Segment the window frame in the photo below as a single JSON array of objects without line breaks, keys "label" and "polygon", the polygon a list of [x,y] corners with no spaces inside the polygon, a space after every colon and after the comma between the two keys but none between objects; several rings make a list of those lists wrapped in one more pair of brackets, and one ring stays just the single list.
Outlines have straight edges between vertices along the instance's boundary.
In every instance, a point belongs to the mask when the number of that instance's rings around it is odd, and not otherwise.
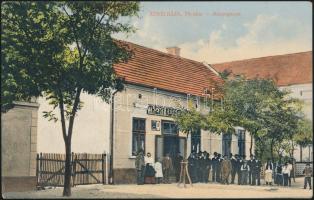
[{"label": "window frame", "polygon": [[[137,152],[139,147],[138,146],[139,145],[141,140],[141,136],[143,136],[144,144],[144,154],[146,154],[146,119],[144,118],[136,117],[132,117],[132,129],[131,134],[132,132],[131,143],[131,157],[132,157],[136,156],[135,152]],[[134,149],[133,150],[134,145],[134,137],[135,135],[137,139],[137,147]],[[135,125],[134,121],[137,120],[138,120],[138,124],[136,128],[138,128],[139,126],[140,129],[135,129]],[[141,123],[140,121],[144,122],[143,127],[141,127],[140,123]],[[140,128],[144,128],[142,129]]]}]

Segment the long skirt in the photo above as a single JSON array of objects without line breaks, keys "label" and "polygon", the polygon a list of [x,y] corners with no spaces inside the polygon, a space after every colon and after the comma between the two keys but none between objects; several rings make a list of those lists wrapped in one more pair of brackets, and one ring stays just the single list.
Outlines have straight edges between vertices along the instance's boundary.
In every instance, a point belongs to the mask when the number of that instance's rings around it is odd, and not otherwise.
[{"label": "long skirt", "polygon": [[265,174],[265,180],[267,183],[271,183],[272,181],[272,172],[270,171],[266,171]]}]

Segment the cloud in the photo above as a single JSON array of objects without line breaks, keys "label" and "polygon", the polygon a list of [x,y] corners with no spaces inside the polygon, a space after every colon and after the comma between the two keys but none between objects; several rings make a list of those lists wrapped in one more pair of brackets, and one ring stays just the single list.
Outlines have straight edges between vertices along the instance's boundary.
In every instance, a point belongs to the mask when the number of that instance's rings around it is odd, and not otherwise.
[{"label": "cloud", "polygon": [[211,32],[209,35],[208,39],[200,39],[193,41],[180,44],[181,54],[184,57],[200,61],[205,61],[209,63],[215,63],[259,57],[265,56],[276,55],[299,52],[312,50],[312,32],[311,27],[305,27],[302,22],[291,19],[283,19],[276,15],[266,15],[260,14],[252,22],[241,24],[246,31],[244,35],[234,38],[235,45],[226,46],[226,40],[230,40],[230,34],[226,34],[226,31],[232,32],[232,27],[227,26],[226,24],[222,24],[220,28]]}]

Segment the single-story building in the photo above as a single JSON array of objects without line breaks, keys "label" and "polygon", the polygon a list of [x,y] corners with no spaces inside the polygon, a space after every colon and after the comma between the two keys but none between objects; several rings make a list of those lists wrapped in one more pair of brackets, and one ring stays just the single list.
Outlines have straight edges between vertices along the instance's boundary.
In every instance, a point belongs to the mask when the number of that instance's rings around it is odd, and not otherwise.
[{"label": "single-story building", "polygon": [[[120,63],[114,66],[115,72],[119,77],[124,79],[125,87],[123,91],[114,93],[110,105],[93,96],[83,94],[81,99],[84,103],[84,107],[79,112],[74,124],[74,130],[72,138],[72,152],[99,153],[108,153],[111,157],[110,175],[111,181],[117,184],[122,183],[136,183],[135,158],[135,152],[140,148],[144,149],[145,153],[150,152],[156,161],[167,153],[173,156],[178,152],[184,156],[184,144],[187,143],[187,155],[192,151],[207,151],[212,155],[215,151],[223,155],[231,153],[249,156],[250,135],[239,126],[235,135],[227,134],[218,135],[202,130],[197,131],[187,138],[185,134],[179,131],[171,116],[182,108],[186,108],[188,101],[192,100],[195,107],[203,112],[209,111],[208,101],[221,101],[222,95],[219,91],[217,86],[223,84],[223,80],[219,77],[217,72],[207,64],[180,57],[180,49],[176,47],[168,48],[166,53],[131,43],[126,42],[135,55],[126,63]],[[40,105],[38,123],[38,152],[65,153],[60,122],[55,123],[42,117],[42,112],[51,109],[46,101],[42,98],[37,101]]]}]

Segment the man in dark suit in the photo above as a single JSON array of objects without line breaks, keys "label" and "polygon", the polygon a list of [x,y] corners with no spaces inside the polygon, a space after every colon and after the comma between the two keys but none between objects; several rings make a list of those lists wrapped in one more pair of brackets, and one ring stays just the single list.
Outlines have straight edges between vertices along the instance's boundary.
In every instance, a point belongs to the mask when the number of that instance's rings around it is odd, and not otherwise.
[{"label": "man in dark suit", "polygon": [[218,154],[217,158],[218,158],[217,166],[216,170],[217,168],[216,173],[216,181],[220,183],[221,181],[221,163],[223,160],[221,156],[221,154]]},{"label": "man in dark suit", "polygon": [[230,159],[232,167],[231,174],[231,184],[235,184],[234,183],[235,176],[237,172],[237,162],[236,158],[231,154],[233,153],[230,153]]},{"label": "man in dark suit", "polygon": [[252,174],[253,180],[252,185],[256,185],[256,181],[257,181],[257,185],[260,185],[260,174],[262,165],[260,160],[259,160],[254,157],[254,161],[252,167],[253,167],[252,170]]},{"label": "man in dark suit", "polygon": [[205,174],[205,183],[208,183],[209,175],[211,168],[211,159],[209,157],[209,153],[205,152],[206,153],[205,157],[205,161],[206,165],[205,165],[206,167],[205,172],[204,176]]},{"label": "man in dark suit", "polygon": [[253,184],[252,183],[252,178],[253,172],[252,174],[253,169],[252,171],[253,167],[254,163],[255,165],[254,160],[254,156],[252,155],[250,155],[250,159],[247,163],[247,164],[249,167],[250,168],[249,172],[248,176],[249,174],[249,185]]},{"label": "man in dark suit", "polygon": [[176,156],[174,157],[173,164],[175,172],[176,180],[176,182],[178,182],[180,177],[181,167],[181,162],[183,159],[183,158],[180,154],[180,152],[177,152]]},{"label": "man in dark suit", "polygon": [[246,157],[244,154],[242,159],[241,156],[236,157],[237,159],[237,170],[238,178],[238,182],[237,182],[239,186],[241,183],[241,167],[246,158]]},{"label": "man in dark suit", "polygon": [[216,177],[218,162],[218,156],[217,152],[214,152],[214,157],[212,159],[212,182],[217,182]]}]

